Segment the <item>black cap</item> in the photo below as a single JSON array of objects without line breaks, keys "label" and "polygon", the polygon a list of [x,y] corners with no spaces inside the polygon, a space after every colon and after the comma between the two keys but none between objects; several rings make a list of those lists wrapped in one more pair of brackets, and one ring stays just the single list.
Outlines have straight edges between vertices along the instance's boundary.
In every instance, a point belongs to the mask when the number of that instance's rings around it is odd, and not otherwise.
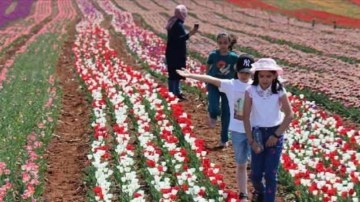
[{"label": "black cap", "polygon": [[251,65],[255,62],[253,57],[251,55],[247,54],[243,54],[241,55],[240,55],[237,61],[236,67],[236,71],[239,72],[247,73],[251,73],[250,69],[253,67]]}]

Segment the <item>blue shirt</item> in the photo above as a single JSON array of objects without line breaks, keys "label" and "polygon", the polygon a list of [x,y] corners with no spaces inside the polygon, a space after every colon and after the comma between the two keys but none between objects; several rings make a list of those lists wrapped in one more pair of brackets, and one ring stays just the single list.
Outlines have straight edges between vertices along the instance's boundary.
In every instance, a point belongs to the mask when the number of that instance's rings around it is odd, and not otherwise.
[{"label": "blue shirt", "polygon": [[215,50],[210,53],[207,63],[209,67],[208,75],[224,79],[232,79],[235,77],[237,58],[238,60],[238,55],[230,50],[227,55],[221,55],[219,51],[220,50]]}]

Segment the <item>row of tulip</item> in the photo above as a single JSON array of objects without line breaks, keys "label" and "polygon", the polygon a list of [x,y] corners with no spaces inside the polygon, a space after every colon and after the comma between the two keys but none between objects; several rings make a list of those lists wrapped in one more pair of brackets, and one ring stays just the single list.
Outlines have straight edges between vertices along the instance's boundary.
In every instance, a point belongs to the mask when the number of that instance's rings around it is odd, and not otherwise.
[{"label": "row of tulip", "polygon": [[98,85],[99,81],[101,75],[95,75],[99,77],[96,77],[91,75],[94,71],[96,74],[96,70],[94,66],[90,61],[82,61],[81,58],[82,50],[86,50],[79,42],[81,34],[77,39],[75,47],[73,49],[76,58],[76,62],[75,66],[78,73],[80,77],[84,82],[87,90],[91,93],[92,101],[93,121],[91,125],[93,129],[93,139],[91,145],[91,151],[88,157],[94,169],[92,171],[91,175],[95,176],[94,178],[95,184],[93,190],[95,194],[95,198],[99,201],[111,201],[112,195],[110,192],[111,184],[109,180],[114,171],[110,168],[109,161],[109,157],[110,157],[108,149],[109,147],[108,143],[109,135],[107,128],[108,121],[106,115],[106,109],[107,111],[106,103],[104,95],[103,95],[101,86]]},{"label": "row of tulip", "polygon": [[93,130],[93,136],[90,154],[87,156],[91,163],[88,175],[93,177],[90,182],[92,187],[92,200],[108,202],[112,200],[113,196],[111,192],[111,184],[110,179],[114,173],[114,169],[110,167],[109,163],[110,157],[109,145],[110,141],[109,133],[107,127],[108,123],[106,111],[108,110],[106,104],[106,96],[102,93],[103,87],[99,84],[102,75],[95,73],[98,73],[94,64],[92,64],[90,52],[86,51],[82,52],[88,48],[83,44],[81,39],[87,38],[89,34],[93,33],[92,30],[86,30],[86,28],[92,24],[99,25],[104,18],[100,12],[93,8],[91,2],[84,0],[77,0],[77,4],[80,10],[84,14],[88,14],[76,26],[77,33],[82,33],[82,35],[78,34],[73,49],[76,59],[75,67],[79,76],[84,82],[85,87],[91,95],[92,101],[93,120],[92,124]]},{"label": "row of tulip", "polygon": [[[93,188],[98,200],[109,201],[114,195],[110,193],[111,183],[108,178],[113,174],[116,175],[118,181],[121,185],[121,192],[126,194],[126,196],[122,195],[121,197],[130,199],[134,196],[141,201],[144,192],[135,191],[140,188],[140,186],[136,177],[136,171],[134,167],[135,162],[133,158],[134,156],[133,145],[129,143],[131,137],[128,131],[127,116],[126,107],[124,103],[124,98],[121,92],[116,90],[115,85],[109,78],[107,66],[103,66],[98,63],[93,63],[91,59],[85,59],[94,57],[94,61],[101,61],[100,55],[97,55],[87,49],[95,48],[87,43],[85,48],[83,39],[87,39],[95,33],[91,30],[82,31],[78,38],[74,51],[77,59],[76,66],[78,72],[80,76],[84,81],[89,91],[92,92],[93,104],[95,115],[95,121],[93,125],[95,129],[94,135],[95,139],[92,145],[92,154],[88,156],[92,163],[95,169],[97,179],[96,180],[97,185]],[[113,127],[115,143],[114,155],[117,163],[116,169],[113,172],[107,169],[112,165],[108,165],[111,156],[109,140],[110,136],[105,125],[108,125],[106,109],[113,108],[114,119],[116,123]],[[109,100],[111,107],[106,105],[106,99]],[[102,173],[100,169],[106,169]],[[97,29],[96,33],[100,34]],[[103,82],[104,86],[100,86]],[[100,39],[103,36],[99,35]],[[104,71],[99,71],[99,68]],[[102,41],[100,40],[99,46]],[[104,96],[102,91],[104,91]]]},{"label": "row of tulip", "polygon": [[282,158],[283,167],[293,178],[295,184],[305,186],[309,194],[316,196],[323,201],[346,201],[348,200],[357,201],[360,193],[360,155],[357,150],[360,146],[360,133],[358,131],[344,127],[341,118],[337,116],[330,116],[316,106],[315,103],[307,101],[303,97],[289,96],[296,118],[292,123],[287,133],[287,139]]},{"label": "row of tulip", "polygon": [[43,157],[45,148],[54,131],[58,108],[58,88],[57,90],[54,74],[54,65],[57,60],[59,52],[59,47],[54,45],[58,42],[57,35],[41,35],[34,43],[29,45],[27,51],[17,57],[8,75],[10,79],[3,83],[3,87],[0,93],[0,104],[2,107],[2,114],[0,132],[2,135],[2,140],[0,144],[0,160],[1,164],[0,181],[1,193],[0,201],[35,201],[40,198],[43,190],[45,161]]},{"label": "row of tulip", "polygon": [[57,11],[56,17],[55,17],[40,30],[37,34],[38,35],[45,33],[51,33],[64,34],[67,30],[67,25],[72,22],[73,22],[76,15],[76,13],[75,6],[71,0],[63,0],[61,1],[56,1],[57,9],[58,13]]},{"label": "row of tulip", "polygon": [[44,160],[42,156],[44,149],[44,144],[47,140],[46,136],[51,132],[54,125],[53,120],[53,111],[54,101],[57,96],[57,91],[55,85],[55,79],[54,75],[51,75],[48,80],[50,86],[47,91],[48,91],[49,95],[47,102],[43,105],[44,111],[44,117],[37,125],[33,130],[26,138],[26,144],[24,147],[26,152],[25,155],[25,159],[21,167],[21,182],[15,182],[20,184],[13,187],[14,181],[10,179],[10,175],[11,171],[6,168],[6,163],[0,161],[0,183],[5,183],[1,185],[0,192],[0,201],[6,200],[6,195],[15,190],[20,189],[21,198],[24,200],[31,200],[32,202],[36,202],[39,196],[39,191],[36,196],[36,191],[41,185],[41,180],[43,180],[40,174],[41,168],[44,164]]},{"label": "row of tulip", "polygon": [[49,94],[48,100],[44,104],[44,108],[46,111],[44,118],[37,125],[37,129],[33,132],[27,136],[27,139],[25,148],[27,157],[24,163],[21,167],[22,173],[22,181],[24,188],[22,199],[32,200],[32,202],[35,202],[38,196],[35,197],[36,189],[40,187],[42,178],[40,176],[41,168],[45,162],[42,156],[45,148],[45,144],[43,144],[47,142],[46,134],[51,133],[54,125],[54,122],[52,109],[55,105],[54,101],[56,101],[57,97],[57,89],[55,86],[55,76],[51,75],[48,80],[50,86],[47,91]]},{"label": "row of tulip", "polygon": [[0,162],[0,202],[2,202],[12,187],[13,186],[9,179],[11,171],[7,166],[5,162]]},{"label": "row of tulip", "polygon": [[90,24],[99,25],[104,19],[103,15],[97,10],[95,8],[91,2],[86,0],[77,0],[76,2],[78,6],[84,17],[82,19],[76,26],[76,30],[79,32],[87,28]]},{"label": "row of tulip", "polygon": [[[140,161],[144,162],[145,167],[140,168],[147,184],[151,189],[151,195],[155,200],[172,201],[179,197],[185,197],[189,200],[212,201],[224,200],[224,197],[233,196],[222,190],[225,186],[217,166],[210,164],[203,147],[191,132],[192,126],[181,122],[177,123],[178,127],[187,132],[185,136],[186,145],[182,146],[179,137],[183,133],[172,126],[175,122],[168,121],[169,117],[165,115],[164,109],[171,113],[170,105],[166,108],[159,92],[167,93],[165,87],[159,87],[155,81],[125,66],[115,57],[114,52],[108,48],[109,35],[99,27],[85,30],[79,34],[74,50],[76,57],[76,69],[90,91],[95,91],[91,96],[98,101],[93,106],[98,107],[95,120],[99,120],[94,128],[100,128],[103,135],[96,133],[92,148],[92,152],[89,156],[95,171],[96,183],[94,190],[97,200],[108,201],[114,196],[111,192],[112,181],[109,179],[112,174],[109,163],[111,144],[108,139],[109,135],[106,128],[107,119],[105,97],[102,92],[106,95],[110,105],[114,108],[114,119],[116,123],[113,129],[117,135],[117,151],[126,151],[121,153],[115,152],[115,159],[129,159],[129,162],[120,161],[118,167],[121,182],[113,182],[121,184],[121,192],[128,193],[129,198],[134,197],[139,200],[144,196],[144,191],[135,191],[139,186],[138,180],[128,180],[124,175],[125,170],[122,166],[131,166],[134,160],[134,148],[129,142],[130,138],[127,126],[119,125],[120,121],[132,119],[132,123],[135,127],[137,144],[136,151],[144,154]],[[167,94],[165,99],[176,106],[177,99],[172,95]],[[176,118],[180,121],[187,117],[183,113]],[[136,175],[135,171],[127,177]],[[123,104],[127,101],[127,107]]]},{"label": "row of tulip", "polygon": [[[246,4],[238,0],[229,0],[229,2],[236,4],[242,7],[256,9],[260,8],[263,10],[267,11],[267,10],[281,14],[284,19],[289,16],[305,22],[312,22],[315,18],[317,22],[320,22],[326,24],[333,24],[334,20],[339,26],[345,26],[349,28],[359,28],[359,20],[357,15],[348,15],[353,12],[350,11],[358,8],[349,2],[344,2],[340,4],[342,2],[334,1],[328,2],[314,1],[316,2],[308,1],[304,1],[297,5],[293,4],[286,5],[287,2],[283,3],[277,4],[273,2],[264,2],[257,0],[253,0],[246,2]],[[291,7],[291,9],[288,8]]]},{"label": "row of tulip", "polygon": [[[130,122],[129,114],[128,112],[130,108],[125,104],[126,91],[118,91],[114,83],[109,81],[109,88],[105,89],[109,100],[112,106],[109,108],[113,108],[113,117],[115,120],[115,124],[113,127],[114,133],[114,137],[116,140],[116,146],[114,154],[117,158],[116,159],[117,164],[115,174],[118,178],[118,182],[120,183],[121,187],[120,201],[130,201],[130,200],[134,202],[138,201],[140,202],[145,200],[147,196],[146,197],[145,191],[141,188],[139,176],[138,177],[136,166],[136,156],[135,145],[131,141],[132,137],[128,129],[132,126],[127,122]],[[144,128],[137,128],[138,134],[141,135],[145,134],[140,130]],[[118,82],[117,85],[121,85]],[[138,111],[135,108],[134,111]],[[109,71],[104,71],[109,73]],[[124,81],[123,83],[127,85]]]}]

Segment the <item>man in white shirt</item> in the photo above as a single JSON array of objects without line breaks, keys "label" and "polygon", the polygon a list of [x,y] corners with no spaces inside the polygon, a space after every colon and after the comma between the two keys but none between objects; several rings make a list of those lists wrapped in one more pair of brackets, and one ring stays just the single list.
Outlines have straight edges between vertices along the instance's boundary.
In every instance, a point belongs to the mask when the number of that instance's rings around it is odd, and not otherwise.
[{"label": "man in white shirt", "polygon": [[254,62],[254,59],[250,55],[244,54],[239,56],[236,66],[237,78],[239,79],[221,79],[206,75],[194,74],[188,72],[184,70],[183,71],[177,70],[177,73],[181,76],[197,80],[212,84],[218,87],[221,92],[225,93],[228,99],[229,106],[230,110],[230,121],[229,130],[231,133],[231,135],[235,157],[237,163],[236,176],[238,187],[240,191],[239,199],[245,201],[248,199],[247,194],[247,174],[246,172],[247,160],[250,154],[250,147],[248,143],[243,122],[243,107],[245,96],[246,89],[250,86],[252,82],[250,78],[251,76],[251,66]]}]

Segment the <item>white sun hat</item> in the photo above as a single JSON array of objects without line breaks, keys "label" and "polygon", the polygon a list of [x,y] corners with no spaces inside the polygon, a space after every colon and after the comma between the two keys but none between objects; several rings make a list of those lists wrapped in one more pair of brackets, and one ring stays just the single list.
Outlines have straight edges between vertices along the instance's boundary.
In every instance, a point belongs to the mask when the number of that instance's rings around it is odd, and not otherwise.
[{"label": "white sun hat", "polygon": [[278,75],[282,75],[283,73],[283,69],[279,66],[277,64],[275,60],[270,58],[261,58],[256,62],[252,64],[252,68],[251,70],[254,74],[257,71],[276,71]]}]

